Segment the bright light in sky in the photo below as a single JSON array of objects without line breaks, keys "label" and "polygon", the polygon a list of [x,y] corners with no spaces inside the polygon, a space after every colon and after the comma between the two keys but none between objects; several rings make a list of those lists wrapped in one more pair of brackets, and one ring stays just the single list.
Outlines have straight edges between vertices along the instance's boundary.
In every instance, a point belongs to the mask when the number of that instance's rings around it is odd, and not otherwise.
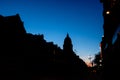
[{"label": "bright light in sky", "polygon": [[26,30],[28,33],[37,34],[44,34],[44,37],[47,42],[52,41],[56,44],[62,48],[64,40],[65,37],[68,32],[72,40],[73,45],[73,49],[76,50],[76,54],[80,56],[83,60],[87,60],[88,59],[88,55],[92,55],[93,56],[101,50],[99,50],[99,46],[101,39],[102,34],[103,36],[103,27],[102,29],[103,24],[102,9],[102,5],[100,2],[100,0],[1,0],[0,5],[0,15],[7,16],[14,15],[18,13],[24,23],[24,26]]}]

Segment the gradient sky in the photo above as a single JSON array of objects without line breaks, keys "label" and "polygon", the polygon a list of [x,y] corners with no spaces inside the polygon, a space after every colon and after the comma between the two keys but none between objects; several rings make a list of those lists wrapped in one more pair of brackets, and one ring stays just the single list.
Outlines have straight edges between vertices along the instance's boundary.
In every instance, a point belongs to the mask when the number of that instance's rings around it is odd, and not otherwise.
[{"label": "gradient sky", "polygon": [[103,27],[102,29],[103,22],[102,9],[102,5],[99,0],[0,0],[0,15],[7,16],[9,16],[14,15],[18,13],[20,15],[21,19],[24,23],[24,26],[27,32],[27,33],[38,34],[44,34],[44,39],[48,42],[53,41],[55,45],[56,44],[62,48],[64,40],[65,37],[68,32],[72,40],[73,46],[73,48],[77,55],[84,60],[88,60],[88,56],[93,56],[100,51],[99,44],[101,40],[101,38],[103,34]]}]

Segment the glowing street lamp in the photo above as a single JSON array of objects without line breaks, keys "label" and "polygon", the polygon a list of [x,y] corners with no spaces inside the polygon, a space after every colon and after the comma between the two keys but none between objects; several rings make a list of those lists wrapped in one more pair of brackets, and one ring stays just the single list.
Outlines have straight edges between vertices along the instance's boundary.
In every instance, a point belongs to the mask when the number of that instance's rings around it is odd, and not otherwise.
[{"label": "glowing street lamp", "polygon": [[106,11],[106,14],[110,14],[110,11]]}]

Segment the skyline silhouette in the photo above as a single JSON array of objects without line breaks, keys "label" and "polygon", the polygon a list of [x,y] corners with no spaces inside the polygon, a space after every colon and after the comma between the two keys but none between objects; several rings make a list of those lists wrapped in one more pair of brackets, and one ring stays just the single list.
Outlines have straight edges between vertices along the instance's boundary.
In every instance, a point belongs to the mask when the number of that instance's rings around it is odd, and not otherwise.
[{"label": "skyline silhouette", "polygon": [[[1,76],[0,78],[18,80],[25,79],[36,80],[40,79],[44,80],[48,79],[69,80],[108,80],[119,79],[118,72],[119,74],[119,68],[120,62],[119,64],[120,42],[120,0],[98,0],[102,7],[101,9],[99,4],[99,9],[102,10],[102,17],[96,19],[103,19],[96,24],[97,21],[92,22],[86,22],[92,19],[90,15],[93,15],[95,20],[98,14],[94,15],[94,14],[89,14],[92,12],[93,13],[92,8],[96,10],[98,8],[93,8],[93,6],[85,8],[92,5],[84,1],[72,0],[51,0],[53,1],[45,0],[41,0],[36,3],[36,6],[32,7],[30,2],[29,6],[31,9],[31,13],[27,15],[32,15],[31,18],[27,18],[26,12],[21,18],[22,11],[18,11],[25,6],[21,6],[22,1],[20,0],[20,5],[16,5],[17,2],[13,0],[15,5],[10,8],[17,6],[16,9],[15,11],[8,13],[0,14],[0,33],[1,37],[0,46],[1,47],[0,52],[0,64],[1,68],[0,69]],[[79,20],[80,16],[78,15],[85,9],[90,9],[90,13],[86,16],[83,17],[81,22],[88,23],[87,26],[92,26],[88,24],[95,24],[99,27],[80,27]],[[89,56],[85,57],[86,54],[78,54],[78,50],[81,50],[74,47],[76,42],[77,44],[80,39],[86,40],[84,42],[80,41],[81,45],[78,44],[81,49],[85,48],[85,52],[89,52],[95,49],[96,53],[89,54]],[[52,35],[48,37],[50,37],[62,42],[62,45],[60,45],[53,40],[47,40],[45,36]],[[33,32],[29,32],[28,26],[24,27],[27,25],[31,26],[33,23],[38,26],[43,26],[43,27],[30,27]],[[25,23],[24,19],[30,19],[34,20],[32,24],[29,22]],[[9,5],[14,4],[11,2],[6,2],[2,1],[2,3],[10,3]],[[79,2],[87,4],[86,6],[82,4],[79,7]],[[35,8],[38,13],[32,12]],[[99,36],[95,38],[91,37],[92,34],[95,36]],[[42,29],[40,33],[36,33],[36,31],[40,31],[38,30]],[[81,39],[75,38],[77,34]],[[60,30],[59,36],[55,37]],[[26,0],[24,5],[28,4]],[[39,9],[44,11],[39,12],[38,8]],[[102,30],[100,29],[100,25],[102,25]],[[95,44],[100,48],[98,49],[94,44]],[[91,65],[87,64],[88,60]],[[35,16],[39,16],[37,20]],[[88,39],[89,43],[85,43]],[[93,31],[95,31],[100,34],[97,34]],[[80,12],[76,10],[81,9]],[[101,14],[99,10],[97,13]],[[91,31],[94,33],[89,34]],[[91,50],[87,50],[87,47],[90,49]],[[12,13],[15,15],[9,15]],[[63,39],[63,33],[65,34]],[[85,45],[89,45],[89,46],[85,47]],[[89,47],[93,45],[95,47]],[[92,3],[97,3],[96,1]],[[25,10],[29,8],[24,8]],[[83,11],[84,14],[87,13]],[[47,14],[42,14],[45,12]],[[95,39],[93,43],[92,40]],[[76,32],[79,31],[79,34]],[[17,8],[21,8],[18,10]],[[30,1],[33,2],[35,1]],[[92,1],[87,1],[90,2]],[[74,38],[73,36],[74,33]],[[2,4],[6,8],[7,8]],[[103,34],[102,33],[103,30]]]},{"label": "skyline silhouette", "polygon": [[102,26],[103,24],[102,10],[102,6],[99,1],[100,0],[92,0],[94,1],[86,0],[38,0],[29,0],[31,1],[25,0],[26,1],[22,0],[19,1],[15,0],[10,1],[8,0],[1,0],[0,5],[0,11],[1,15],[6,16],[13,15],[19,13],[23,22],[24,22],[24,26],[26,30],[28,33],[37,34],[44,34],[44,38],[49,42],[53,41],[53,42],[62,48],[63,48],[63,40],[67,33],[69,33],[69,34],[72,39],[73,45],[74,45],[73,49],[76,53],[81,58],[85,61],[89,61],[88,57],[90,56],[94,57],[94,55],[100,51],[99,46],[103,32]]},{"label": "skyline silhouette", "polygon": [[44,34],[32,35],[34,34],[28,33],[27,33],[25,29],[22,21],[18,13],[17,15],[8,16],[4,16],[0,15],[0,25],[1,29],[0,33],[1,37],[0,48],[1,46],[0,55],[0,62],[1,66],[0,73],[2,73],[1,77],[6,77],[3,79],[8,79],[19,80],[23,79],[25,76],[25,79],[30,79],[34,80],[34,78],[40,79],[38,78],[52,76],[54,80],[55,79],[64,78],[73,80],[76,79],[76,80],[83,79],[87,79],[89,74],[88,67],[85,62],[81,59],[76,54],[73,50],[73,47],[71,39],[69,36],[69,34],[67,34],[64,40],[64,48],[62,49],[58,46],[56,45],[52,42],[47,42],[44,38]]}]

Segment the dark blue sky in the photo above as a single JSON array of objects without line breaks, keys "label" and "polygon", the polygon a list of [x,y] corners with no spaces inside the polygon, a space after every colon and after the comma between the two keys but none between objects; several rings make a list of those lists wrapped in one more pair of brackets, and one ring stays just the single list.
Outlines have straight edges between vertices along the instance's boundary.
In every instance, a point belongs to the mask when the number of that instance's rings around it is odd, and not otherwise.
[{"label": "dark blue sky", "polygon": [[0,14],[4,16],[14,15],[18,13],[19,13],[21,18],[24,23],[25,28],[28,33],[37,34],[44,34],[44,37],[47,42],[53,41],[53,42],[62,48],[64,40],[65,37],[68,32],[73,42],[73,49],[77,52],[75,53],[81,57],[79,58],[85,59],[87,60],[89,55],[93,56],[100,51],[99,44],[101,40],[101,36],[103,35],[103,27],[102,29],[103,22],[102,9],[102,5],[99,0],[0,0]]}]

